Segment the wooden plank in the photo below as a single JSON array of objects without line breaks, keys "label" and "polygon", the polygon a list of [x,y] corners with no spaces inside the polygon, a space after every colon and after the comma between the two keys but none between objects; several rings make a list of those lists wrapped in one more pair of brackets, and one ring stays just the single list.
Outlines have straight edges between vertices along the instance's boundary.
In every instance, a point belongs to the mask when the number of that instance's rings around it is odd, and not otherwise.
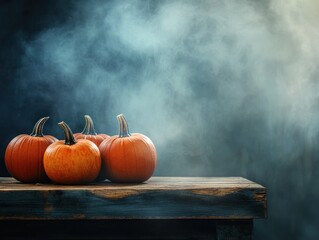
[{"label": "wooden plank", "polygon": [[17,219],[48,219],[55,220],[62,219],[66,220],[79,219],[249,219],[266,217],[266,189],[262,186],[246,179],[238,177],[230,178],[205,178],[153,177],[148,182],[140,184],[115,184],[107,181],[86,185],[67,185],[69,186],[50,184],[22,184],[11,178],[0,178],[0,220]]},{"label": "wooden plank", "polygon": [[218,178],[209,178],[191,177],[187,178],[177,177],[153,177],[145,183],[137,184],[115,184],[108,181],[103,181],[103,182],[84,185],[67,185],[43,184],[27,184],[21,183],[12,178],[0,177],[0,191],[5,191],[24,190],[28,189],[35,190],[59,190],[62,188],[65,190],[75,190],[88,189],[88,187],[93,190],[102,189],[116,189],[120,188],[122,189],[141,190],[166,189],[166,190],[170,189],[174,190],[181,189],[194,189],[231,188],[241,187],[242,188],[257,188],[264,189],[264,187],[246,179],[240,177]]}]

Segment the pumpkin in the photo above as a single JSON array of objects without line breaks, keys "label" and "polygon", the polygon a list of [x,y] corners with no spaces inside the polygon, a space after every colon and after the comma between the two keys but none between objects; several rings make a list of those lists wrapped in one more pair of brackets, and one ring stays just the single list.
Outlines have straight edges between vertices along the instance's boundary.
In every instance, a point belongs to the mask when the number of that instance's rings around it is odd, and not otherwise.
[{"label": "pumpkin", "polygon": [[[74,137],[76,140],[81,139],[86,139],[91,141],[97,145],[98,147],[104,139],[106,139],[110,138],[110,136],[106,134],[97,134],[95,130],[94,125],[92,118],[88,115],[84,115],[85,121],[85,126],[82,132],[80,133],[76,133],[75,132]],[[106,178],[101,172],[96,180],[95,178],[95,181],[102,181],[106,179]],[[105,163],[101,162],[102,165]]]},{"label": "pumpkin", "polygon": [[65,140],[58,141],[50,145],[46,150],[44,154],[44,168],[47,175],[53,182],[61,184],[81,184],[88,183],[94,180],[99,173],[101,166],[101,161],[99,149],[93,142],[85,139],[80,139],[75,141],[71,128],[63,121],[58,124],[64,130]]},{"label": "pumpkin", "polygon": [[101,142],[105,139],[110,137],[109,135],[105,134],[97,134],[95,130],[94,125],[92,118],[88,115],[86,115],[84,116],[85,120],[85,126],[82,132],[80,133],[75,133],[74,136],[76,140],[81,139],[85,139],[89,140],[93,142],[98,146],[99,146]]},{"label": "pumpkin", "polygon": [[117,118],[119,125],[119,135],[113,136],[103,141],[99,147],[101,153],[102,161],[103,162],[101,171],[105,176],[108,179],[113,182],[132,182],[139,183],[148,180],[152,175],[156,167],[157,161],[156,149],[152,141],[145,135],[138,133],[130,134],[127,122],[123,114],[119,114]]},{"label": "pumpkin", "polygon": [[48,135],[43,135],[43,127],[45,123],[50,117],[44,117],[39,120],[34,126],[32,133],[30,135],[24,134],[19,135],[12,139],[8,145],[5,152],[5,164],[8,171],[10,175],[19,181],[26,183],[47,182],[49,181],[44,169],[43,163],[43,159],[44,153],[47,147],[54,142],[58,141],[58,139],[52,136]]}]

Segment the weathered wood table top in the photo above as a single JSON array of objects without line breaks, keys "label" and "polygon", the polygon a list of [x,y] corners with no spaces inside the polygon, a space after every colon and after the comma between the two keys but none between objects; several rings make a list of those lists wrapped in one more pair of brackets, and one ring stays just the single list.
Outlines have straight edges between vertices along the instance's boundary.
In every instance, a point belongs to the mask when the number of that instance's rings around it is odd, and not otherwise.
[{"label": "weathered wood table top", "polygon": [[261,185],[240,177],[153,177],[143,184],[115,184],[107,181],[85,185],[26,184],[21,183],[12,178],[0,178],[0,220],[46,220],[103,219],[244,219],[265,218],[267,213],[266,206],[266,189]]}]

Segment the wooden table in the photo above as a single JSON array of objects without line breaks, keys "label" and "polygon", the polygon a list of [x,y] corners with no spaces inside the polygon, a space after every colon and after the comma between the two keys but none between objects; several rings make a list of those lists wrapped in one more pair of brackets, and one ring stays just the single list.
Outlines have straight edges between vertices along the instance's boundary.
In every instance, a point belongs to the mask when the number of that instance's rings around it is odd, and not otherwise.
[{"label": "wooden table", "polygon": [[6,239],[214,239],[223,240],[252,239],[253,219],[258,218],[266,218],[266,189],[260,185],[241,177],[210,178],[202,177],[153,177],[144,184],[115,184],[107,181],[86,185],[69,185],[65,186],[50,184],[22,184],[11,178],[0,178],[0,239]]}]

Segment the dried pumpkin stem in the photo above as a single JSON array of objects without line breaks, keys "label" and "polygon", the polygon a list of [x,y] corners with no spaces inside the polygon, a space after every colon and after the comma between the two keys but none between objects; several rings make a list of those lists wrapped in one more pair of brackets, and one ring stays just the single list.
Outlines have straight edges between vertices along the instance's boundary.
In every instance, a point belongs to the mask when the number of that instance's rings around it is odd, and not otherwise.
[{"label": "dried pumpkin stem", "polygon": [[63,129],[65,137],[65,144],[68,145],[72,145],[76,143],[75,139],[71,130],[69,126],[63,121],[57,124]]},{"label": "dried pumpkin stem", "polygon": [[130,132],[129,131],[127,122],[123,114],[119,114],[117,117],[117,118],[119,125],[119,137],[126,137],[131,136]]},{"label": "dried pumpkin stem", "polygon": [[37,122],[34,126],[32,133],[29,135],[36,137],[41,137],[45,136],[43,134],[43,127],[45,123],[49,118],[50,117],[44,117],[37,121]]},{"label": "dried pumpkin stem", "polygon": [[84,116],[85,120],[86,123],[84,128],[82,132],[81,133],[85,135],[97,135],[96,130],[95,132],[94,124],[92,118],[88,115],[86,115]]}]

